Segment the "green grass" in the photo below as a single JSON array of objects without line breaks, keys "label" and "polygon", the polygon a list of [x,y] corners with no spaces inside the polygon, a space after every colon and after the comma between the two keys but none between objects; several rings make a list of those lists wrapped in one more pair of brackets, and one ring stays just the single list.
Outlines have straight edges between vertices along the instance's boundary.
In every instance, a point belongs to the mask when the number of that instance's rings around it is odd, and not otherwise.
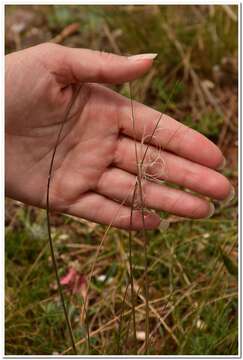
[{"label": "green grass", "polygon": [[[237,279],[225,264],[218,247],[220,246],[228,258],[235,262],[235,254],[228,255],[232,244],[236,243],[236,226],[234,222],[236,213],[233,207],[225,209],[211,219],[194,222],[184,221],[173,224],[166,232],[158,230],[150,233],[150,241],[148,249],[150,287],[151,291],[151,301],[156,311],[164,317],[167,324],[177,341],[165,330],[156,315],[150,314],[150,329],[157,329],[152,339],[151,354],[237,354]],[[63,314],[57,292],[52,286],[55,281],[49,255],[46,237],[38,234],[34,236],[32,231],[24,226],[29,209],[20,207],[16,211],[16,219],[15,230],[7,228],[6,239],[6,354],[50,354],[54,351],[62,352],[69,347]],[[128,247],[128,237],[125,231],[112,230],[96,262],[97,275],[93,279],[90,294],[90,304],[88,311],[90,318],[97,318],[92,328],[97,329],[114,318],[121,308],[122,298],[127,279],[126,264],[123,253]],[[88,226],[73,220],[66,224],[55,227],[55,245],[59,254],[58,259],[60,274],[65,273],[71,261],[78,261],[81,273],[85,274],[87,267],[87,254],[84,244],[98,245],[104,228],[98,226],[91,230]],[[99,354],[116,354],[116,341],[111,341],[117,330],[117,320],[108,329],[91,337],[91,343],[94,347],[93,352]],[[66,294],[76,340],[83,337],[85,330],[78,320],[81,301],[78,297],[71,297],[67,290]],[[143,257],[141,244],[135,243],[133,254],[134,270],[134,277],[140,286],[143,273]],[[143,328],[144,305],[139,300],[140,312],[137,316],[138,330]],[[44,231],[45,221],[39,217],[37,222]],[[79,351],[84,354],[87,350],[86,346],[80,346]],[[122,350],[130,354],[129,343]],[[123,320],[125,325],[129,318],[128,313]],[[126,304],[125,313],[130,309],[130,305]],[[105,274],[105,279],[100,280],[100,274]],[[68,242],[62,235],[68,233]],[[198,324],[198,320],[203,323],[203,329]],[[29,224],[35,226],[37,219]]]},{"label": "green grass", "polygon": [[[64,45],[85,47],[129,54],[158,52],[159,56],[155,63],[154,72],[133,83],[135,98],[162,111],[166,100],[177,83],[175,94],[168,105],[167,113],[204,134],[220,145],[227,159],[227,165],[224,172],[237,188],[237,164],[234,159],[237,137],[236,89],[237,83],[237,23],[222,6],[90,6],[58,6],[7,6],[6,13],[10,19],[20,9],[34,14],[33,23],[20,34],[20,47],[48,40],[60,33],[65,26],[74,22],[80,22],[80,31],[62,41]],[[169,217],[170,225],[168,229],[149,232],[148,255],[148,273],[150,288],[150,355],[234,355],[238,354],[237,333],[238,319],[237,294],[237,198],[230,205],[216,205],[216,212],[211,219],[195,221]],[[6,214],[5,353],[9,355],[23,355],[63,353],[70,354],[68,335],[55,281],[48,245],[45,212],[6,200]],[[127,232],[111,229],[97,258],[88,298],[87,316],[90,324],[90,353],[94,355],[117,354],[119,337],[121,338],[121,353],[134,354],[134,345],[132,336],[131,297],[129,288],[124,306],[122,330],[119,335],[119,317],[128,280],[128,264],[129,240]],[[70,266],[74,266],[86,281],[97,249],[106,228],[63,216],[54,216],[52,230],[56,250],[60,276],[66,274]],[[86,331],[80,320],[83,302],[81,293],[73,294],[65,286],[65,293],[75,339],[82,342],[77,346],[79,354],[88,354],[87,342],[83,341]],[[144,261],[142,235],[136,232],[133,241],[133,259],[135,288],[143,287]],[[136,312],[137,332],[145,332],[145,306],[141,289],[136,300]],[[6,34],[6,52],[16,50],[16,43]],[[30,38],[31,28],[36,26],[40,32],[36,39]],[[210,98],[202,89],[202,82],[209,81]],[[144,341],[138,339],[138,353],[144,354]],[[128,86],[115,87],[124,95],[129,95]],[[108,28],[116,45],[110,41],[103,27]],[[226,125],[226,115],[230,112],[230,124]],[[211,99],[216,100],[219,108],[215,107]],[[231,10],[236,14],[236,6],[230,6]],[[196,74],[196,81],[192,74],[192,69]],[[87,290],[85,284],[81,291]],[[161,216],[167,218],[167,213]]]}]

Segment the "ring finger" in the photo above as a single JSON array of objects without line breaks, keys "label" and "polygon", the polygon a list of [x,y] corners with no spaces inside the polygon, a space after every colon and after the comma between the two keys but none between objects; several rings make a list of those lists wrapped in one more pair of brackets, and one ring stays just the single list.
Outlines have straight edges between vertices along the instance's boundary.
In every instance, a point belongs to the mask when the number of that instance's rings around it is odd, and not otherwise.
[{"label": "ring finger", "polygon": [[[171,188],[163,184],[159,185],[148,181],[143,181],[143,195],[145,207],[161,211],[169,212],[180,216],[192,218],[203,218],[212,214],[214,208],[213,205],[204,199],[199,198],[189,193],[176,189]],[[117,168],[110,168],[102,176],[95,191],[107,197],[122,203],[126,199],[127,205],[131,206],[132,203],[134,187],[136,182],[136,176]],[[136,196],[136,202],[139,202],[139,196]]]},{"label": "ring finger", "polygon": [[134,149],[135,143],[138,151],[139,160],[142,161],[146,149],[148,149],[143,164],[143,171],[147,176],[151,176],[158,179],[162,179],[175,184],[179,185],[208,197],[219,200],[224,200],[229,196],[232,190],[232,187],[229,181],[221,174],[214,170],[207,167],[178,156],[172,153],[160,150],[153,146],[149,146],[135,142],[129,138],[125,137],[121,137],[118,145],[114,162],[115,166],[133,174],[137,174],[137,170],[136,157]]}]

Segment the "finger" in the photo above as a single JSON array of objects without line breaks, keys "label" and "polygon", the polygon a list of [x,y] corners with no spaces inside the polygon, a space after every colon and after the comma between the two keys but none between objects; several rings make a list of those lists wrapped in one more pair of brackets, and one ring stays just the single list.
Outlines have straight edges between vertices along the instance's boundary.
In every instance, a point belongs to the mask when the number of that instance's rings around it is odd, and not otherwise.
[{"label": "finger", "polygon": [[[143,182],[143,191],[144,205],[148,208],[154,209],[156,210],[169,212],[180,216],[192,218],[203,218],[212,214],[213,207],[209,202],[205,200],[192,195],[192,194],[179,190],[171,188],[162,184],[160,185],[147,181]],[[121,202],[125,200],[131,207],[134,186],[136,182],[136,177],[120,169],[112,168],[105,172],[100,181],[97,188],[97,191],[109,198],[117,200]],[[139,197],[137,194],[136,199],[136,204],[139,203]]]},{"label": "finger", "polygon": [[[149,146],[143,165],[143,170],[146,175],[150,175],[158,179],[162,179],[184,187],[201,194],[218,200],[224,200],[229,196],[232,190],[232,187],[229,181],[221,174],[211,169],[165,151],[160,151],[153,146]],[[127,137],[121,137],[117,147],[114,164],[118,167],[136,175],[137,169],[135,151],[135,142]],[[137,142],[136,145],[138,150],[138,154],[141,160],[148,146]]]},{"label": "finger", "polygon": [[[142,215],[141,211],[133,211],[132,222],[132,227],[130,218],[131,212],[130,208],[109,199],[101,195],[91,192],[84,195],[81,199],[70,206],[66,212],[71,215],[83,218],[90,221],[98,223],[107,225],[111,225],[118,228],[136,230],[141,230],[143,227],[143,222]],[[153,229],[159,226],[160,222],[160,217],[156,214],[150,213],[145,215],[145,229]]]},{"label": "finger", "polygon": [[[171,151],[180,156],[208,167],[217,169],[223,165],[225,161],[220,149],[212,142],[204,136],[196,131],[180,123],[167,115],[161,117],[161,113],[137,102],[133,101],[133,109],[135,128],[133,127],[133,123],[131,107],[131,102],[125,98],[119,100],[119,109],[118,113],[120,126],[124,134],[135,139],[140,140],[144,138],[144,141]],[[152,138],[151,137],[157,124],[160,118],[159,124]]]},{"label": "finger", "polygon": [[59,58],[56,76],[59,82],[67,84],[82,82],[120,83],[133,80],[139,77],[149,70],[152,64],[156,54],[142,54],[134,56],[122,56],[104,52],[86,49],[70,48],[58,45],[57,50],[59,54]]}]

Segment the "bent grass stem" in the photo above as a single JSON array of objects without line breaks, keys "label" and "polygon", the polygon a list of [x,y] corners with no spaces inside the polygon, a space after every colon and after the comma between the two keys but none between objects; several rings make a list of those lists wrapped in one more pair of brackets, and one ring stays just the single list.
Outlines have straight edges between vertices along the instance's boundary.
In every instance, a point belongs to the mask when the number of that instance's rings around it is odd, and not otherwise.
[{"label": "bent grass stem", "polygon": [[76,355],[77,351],[75,344],[73,333],[66,306],[63,292],[58,273],[58,269],[53,242],[51,231],[50,216],[50,194],[52,175],[55,157],[59,143],[60,141],[64,126],[67,120],[71,110],[81,89],[82,83],[76,90],[73,95],[65,113],[63,121],[61,123],[57,136],[52,155],[49,169],[48,176],[46,196],[46,207],[47,223],[48,237],[51,254],[52,261],[55,273],[57,284],[62,306],[69,335],[72,346],[73,353]]}]

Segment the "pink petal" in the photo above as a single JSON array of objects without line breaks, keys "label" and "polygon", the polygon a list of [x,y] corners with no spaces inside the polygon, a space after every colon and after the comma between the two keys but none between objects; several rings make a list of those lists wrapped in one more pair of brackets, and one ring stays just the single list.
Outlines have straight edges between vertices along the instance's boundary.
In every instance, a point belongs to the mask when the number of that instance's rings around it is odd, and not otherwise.
[{"label": "pink petal", "polygon": [[75,282],[75,279],[77,275],[77,273],[75,269],[76,268],[71,267],[68,272],[67,274],[62,277],[61,277],[60,281],[61,285],[69,285],[71,283]]}]

